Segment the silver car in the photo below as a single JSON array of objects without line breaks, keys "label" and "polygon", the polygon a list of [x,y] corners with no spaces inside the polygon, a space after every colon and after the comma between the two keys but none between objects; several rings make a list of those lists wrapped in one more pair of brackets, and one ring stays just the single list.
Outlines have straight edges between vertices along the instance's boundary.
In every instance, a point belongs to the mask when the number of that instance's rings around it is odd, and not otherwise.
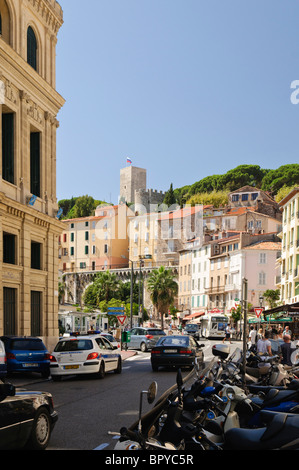
[{"label": "silver car", "polygon": [[167,334],[163,330],[156,328],[152,328],[136,327],[129,332],[130,336],[130,340],[127,344],[128,348],[133,349],[139,349],[144,352],[154,347],[161,336],[165,336]]}]

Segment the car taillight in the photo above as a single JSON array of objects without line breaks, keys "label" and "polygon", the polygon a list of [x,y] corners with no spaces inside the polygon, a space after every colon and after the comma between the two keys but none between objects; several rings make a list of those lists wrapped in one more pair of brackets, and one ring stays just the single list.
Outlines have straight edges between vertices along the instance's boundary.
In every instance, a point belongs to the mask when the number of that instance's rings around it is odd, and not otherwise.
[{"label": "car taillight", "polygon": [[15,355],[12,353],[7,353],[7,359],[16,359]]},{"label": "car taillight", "polygon": [[155,354],[159,354],[162,352],[158,350],[152,350],[152,352],[150,353]]},{"label": "car taillight", "polygon": [[153,337],[153,335],[146,335],[144,336],[148,339],[152,339]]},{"label": "car taillight", "polygon": [[57,362],[56,358],[54,357],[56,356],[50,355],[49,356],[50,362]]},{"label": "car taillight", "polygon": [[50,354],[48,353],[45,354],[45,359],[48,360],[50,360]]},{"label": "car taillight", "polygon": [[192,352],[192,350],[180,350],[180,353],[183,354],[191,354]]},{"label": "car taillight", "polygon": [[87,358],[87,360],[96,359],[98,358],[98,354],[97,352],[93,352],[89,354]]}]

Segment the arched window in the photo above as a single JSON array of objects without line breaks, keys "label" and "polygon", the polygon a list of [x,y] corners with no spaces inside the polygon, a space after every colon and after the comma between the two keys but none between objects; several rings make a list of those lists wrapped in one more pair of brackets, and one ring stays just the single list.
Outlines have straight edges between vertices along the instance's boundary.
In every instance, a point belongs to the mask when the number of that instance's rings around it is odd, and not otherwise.
[{"label": "arched window", "polygon": [[37,69],[37,42],[35,34],[32,28],[29,25],[27,32],[27,60],[28,64],[32,66],[36,71]]}]

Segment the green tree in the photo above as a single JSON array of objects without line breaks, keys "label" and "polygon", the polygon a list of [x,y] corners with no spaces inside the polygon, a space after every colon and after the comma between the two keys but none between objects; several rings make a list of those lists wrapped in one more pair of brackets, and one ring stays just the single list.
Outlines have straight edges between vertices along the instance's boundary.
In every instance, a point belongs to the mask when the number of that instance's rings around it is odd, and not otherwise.
[{"label": "green tree", "polygon": [[269,289],[263,293],[263,296],[267,303],[269,304],[270,308],[273,308],[277,306],[277,303],[280,299],[280,291],[279,289],[275,290]]},{"label": "green tree", "polygon": [[163,202],[169,207],[172,206],[177,203],[177,202],[173,189],[173,185],[171,182],[170,189],[166,192],[165,197]]},{"label": "green tree", "polygon": [[97,274],[97,275],[94,281],[94,286],[93,288],[96,293],[97,300],[97,304],[103,300],[107,302],[113,298],[118,299],[119,295],[119,281],[115,273],[112,273],[108,270]]},{"label": "green tree", "polygon": [[158,269],[156,269],[151,272],[148,278],[148,289],[150,293],[153,304],[161,315],[161,322],[162,330],[164,327],[164,314],[167,313],[170,306],[174,303],[174,299],[177,294],[178,290],[178,285],[174,278],[177,276],[172,273],[171,269],[166,269],[163,265]]},{"label": "green tree", "polygon": [[281,166],[275,170],[270,170],[264,178],[261,189],[268,191],[271,191],[274,195],[277,194],[280,189],[284,186],[291,186],[299,184],[299,164],[289,164]]}]

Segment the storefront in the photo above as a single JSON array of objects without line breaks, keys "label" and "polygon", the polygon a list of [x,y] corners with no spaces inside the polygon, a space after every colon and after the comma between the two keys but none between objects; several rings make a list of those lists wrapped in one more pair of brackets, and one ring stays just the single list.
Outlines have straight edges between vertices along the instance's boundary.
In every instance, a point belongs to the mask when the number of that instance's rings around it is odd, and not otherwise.
[{"label": "storefront", "polygon": [[[277,324],[281,325],[283,329],[287,325],[288,325],[293,335],[292,339],[295,340],[299,339],[299,302],[296,303],[283,305],[270,309],[264,310],[263,315],[260,320],[260,323],[264,325],[267,323],[271,326]],[[252,323],[259,323],[259,319],[255,321],[248,322]]]}]

